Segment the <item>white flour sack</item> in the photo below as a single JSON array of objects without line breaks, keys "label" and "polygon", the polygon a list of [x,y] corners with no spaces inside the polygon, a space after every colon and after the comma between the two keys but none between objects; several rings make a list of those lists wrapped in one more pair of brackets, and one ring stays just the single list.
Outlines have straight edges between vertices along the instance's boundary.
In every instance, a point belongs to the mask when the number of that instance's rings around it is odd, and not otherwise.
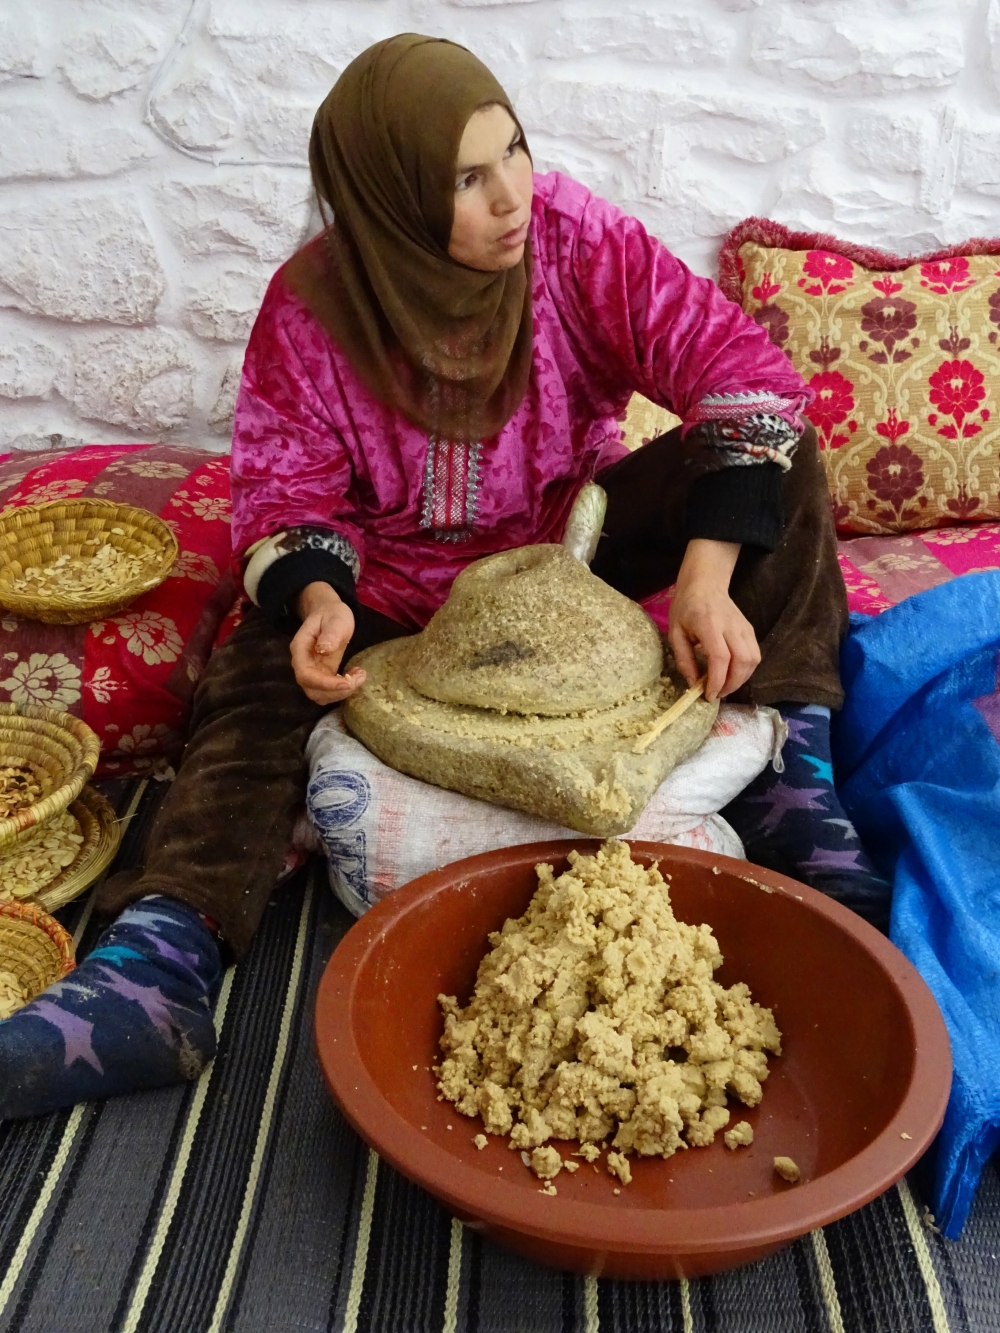
[{"label": "white flour sack", "polygon": [[[389,768],[346,731],[337,709],[327,714],[312,732],[307,748],[311,774],[307,795],[308,813],[325,854],[332,889],[352,913],[359,915],[402,884],[460,858],[512,845],[582,835],[554,824],[431,785]],[[626,838],[671,843],[742,858],[741,840],[717,813],[779,755],[787,729],[775,709],[722,704],[713,729],[699,750],[666,778]]]}]

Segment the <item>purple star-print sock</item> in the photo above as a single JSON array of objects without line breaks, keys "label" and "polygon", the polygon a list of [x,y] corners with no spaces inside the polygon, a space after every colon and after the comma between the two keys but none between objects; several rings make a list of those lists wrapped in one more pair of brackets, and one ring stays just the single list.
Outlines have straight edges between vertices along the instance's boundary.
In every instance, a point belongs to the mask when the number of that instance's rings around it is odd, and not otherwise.
[{"label": "purple star-print sock", "polygon": [[196,1078],[215,1054],[216,1038],[209,1001],[221,974],[219,949],[212,933],[195,910],[164,896],[149,896],[125,910],[102,936],[97,946],[75,970],[0,1024],[0,1121],[38,1115],[80,1102],[170,1085]]},{"label": "purple star-print sock", "polygon": [[838,900],[887,933],[892,886],[878,874],[864,850],[857,833],[841,805],[834,786],[830,734],[830,711],[821,705],[776,704],[790,732],[782,753],[785,769],[779,773],[770,765],[721,813],[741,837],[749,860],[800,880]]}]

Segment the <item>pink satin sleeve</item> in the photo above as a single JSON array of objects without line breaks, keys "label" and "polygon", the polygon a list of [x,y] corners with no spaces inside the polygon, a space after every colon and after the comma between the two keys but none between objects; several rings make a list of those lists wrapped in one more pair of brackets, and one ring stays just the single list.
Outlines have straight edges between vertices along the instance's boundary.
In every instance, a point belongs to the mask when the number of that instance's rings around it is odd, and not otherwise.
[{"label": "pink satin sleeve", "polygon": [[676,414],[688,424],[704,419],[704,404],[730,398],[738,416],[742,399],[748,411],[777,411],[794,415],[813,397],[785,355],[771,343],[765,331],[723,295],[714,282],[694,274],[635,219],[563,176],[541,178],[552,194],[547,214],[547,245],[550,262],[558,264],[564,316],[572,318],[579,351],[597,375],[614,374],[631,388]]},{"label": "pink satin sleeve", "polygon": [[[311,328],[304,344],[296,335],[295,321],[302,318],[301,308],[289,301],[279,278],[273,279],[249,340],[236,407],[231,462],[233,549],[237,557],[253,543],[286,528],[302,526],[329,528],[341,533],[353,545],[363,566],[365,551],[364,531],[358,522],[352,492],[355,484],[354,463],[331,416],[327,399],[338,383],[334,366],[307,365],[303,357],[303,345],[311,356],[323,345]],[[322,370],[329,372],[323,376],[325,397],[316,390],[316,375]]]}]

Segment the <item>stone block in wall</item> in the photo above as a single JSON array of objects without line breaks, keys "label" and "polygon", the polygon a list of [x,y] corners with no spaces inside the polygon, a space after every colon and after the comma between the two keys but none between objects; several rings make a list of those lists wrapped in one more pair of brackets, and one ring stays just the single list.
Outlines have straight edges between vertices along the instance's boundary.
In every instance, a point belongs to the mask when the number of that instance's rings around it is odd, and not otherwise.
[{"label": "stone block in wall", "polygon": [[633,198],[637,192],[633,182],[634,174],[616,154],[585,149],[565,140],[549,140],[543,136],[533,137],[530,144],[535,172],[542,173],[557,170],[570,176],[584,185],[594,194],[607,199]]},{"label": "stone block in wall", "polygon": [[167,142],[194,153],[221,150],[231,143],[237,135],[240,119],[240,112],[235,91],[221,72],[206,60],[198,60],[191,67],[181,66],[161,84],[150,103],[150,116],[158,131]]},{"label": "stone block in wall", "polygon": [[138,18],[125,15],[117,15],[96,23],[91,19],[67,38],[62,51],[61,68],[65,79],[79,96],[92,100],[101,101],[138,86],[160,57],[166,42],[166,33]]},{"label": "stone block in wall", "polygon": [[693,15],[671,14],[661,7],[642,12],[628,11],[617,14],[592,15],[580,14],[558,26],[544,43],[541,53],[544,57],[555,59],[593,55],[618,56],[679,66],[705,65],[716,66],[729,61],[735,47],[736,35],[734,30],[717,20],[707,21]]},{"label": "stone block in wall", "polygon": [[958,162],[964,128],[958,108],[952,101],[941,104],[934,117],[934,130],[931,136],[929,152],[921,172],[919,201],[922,209],[945,225],[951,213],[957,177]]},{"label": "stone block in wall", "polygon": [[1000,0],[990,0],[987,13],[986,28],[986,36],[994,88],[1000,93]]},{"label": "stone block in wall", "polygon": [[241,379],[244,355],[240,353],[232,358],[224,372],[217,398],[208,415],[208,423],[214,432],[220,435],[231,437],[236,401]]},{"label": "stone block in wall", "polygon": [[928,164],[936,129],[934,118],[927,113],[885,112],[867,108],[851,115],[845,126],[844,140],[848,158],[859,166],[872,171],[910,174],[922,171]]},{"label": "stone block in wall", "polygon": [[681,127],[681,135],[689,145],[704,148],[745,162],[762,163],[778,161],[822,142],[826,136],[826,128],[821,113],[812,107],[769,99],[764,101],[743,97],[692,97],[673,108],[670,124]]},{"label": "stone block in wall", "polygon": [[672,127],[674,150],[683,154],[692,147],[700,147],[748,162],[776,161],[822,141],[826,134],[823,118],[816,109],[797,103],[722,95],[701,95],[618,84],[552,80],[526,85],[515,102],[525,128],[632,149],[658,127]]},{"label": "stone block in wall", "polygon": [[62,354],[50,345],[36,338],[5,334],[0,343],[0,397],[8,399],[44,398],[51,392],[62,361]]},{"label": "stone block in wall", "polygon": [[[1000,195],[1000,123],[995,122],[988,128],[967,128],[963,134],[958,163],[957,182],[960,187],[991,196]],[[993,235],[1000,231],[1000,225],[994,224]]]},{"label": "stone block in wall", "polygon": [[151,321],[167,284],[152,240],[135,197],[128,195],[79,197],[49,205],[17,208],[0,215],[0,305],[75,323],[102,321],[124,324],[139,324]]},{"label": "stone block in wall", "polygon": [[205,7],[185,46],[178,45],[171,54],[151,102],[151,115],[158,132],[169,142],[193,154],[264,159],[275,162],[304,163],[312,115],[346,65],[366,47],[397,30],[398,24],[379,6],[325,6],[303,14],[300,4],[249,4],[244,0],[216,0]]},{"label": "stone block in wall", "polygon": [[797,9],[766,8],[754,21],[749,55],[753,66],[779,84],[796,77],[843,94],[863,94],[948,86],[956,81],[965,64],[962,26],[953,17],[913,15],[904,18],[872,4],[828,19],[807,17]]},{"label": "stone block in wall", "polygon": [[23,13],[0,15],[0,83],[19,77],[37,77],[39,73],[38,64],[40,53],[40,43],[36,25],[33,16]]},{"label": "stone block in wall", "polygon": [[845,128],[846,160],[881,178],[895,174],[918,175],[920,179],[919,204],[924,211],[935,218],[942,218],[950,212],[958,173],[958,160],[962,137],[962,127],[956,106],[950,102],[940,105],[934,113],[866,110],[850,117]]},{"label": "stone block in wall", "polygon": [[[298,0],[270,0],[265,4],[248,4],[246,0],[212,0],[204,21],[204,34],[213,41],[247,41],[247,59],[260,62],[246,70],[262,77],[272,77],[277,86],[288,86],[290,82],[315,77],[318,69],[321,82],[330,68],[340,68],[367,46],[400,30],[399,18],[377,3],[332,3],[308,9]],[[297,60],[322,62],[322,66],[288,63]],[[259,47],[259,56],[254,56],[249,47]]]},{"label": "stone block in wall", "polygon": [[920,208],[917,178],[904,176],[887,179],[860,177],[841,160],[828,153],[819,152],[810,159],[795,161],[783,176],[771,216],[805,230],[843,231],[853,239],[873,243],[896,251],[931,249],[943,242],[934,221]]},{"label": "stone block in wall", "polygon": [[333,13],[327,12],[326,21],[304,20],[298,15],[256,10],[241,3],[238,8],[213,9],[208,28],[220,53],[220,64],[234,75],[237,86],[264,85],[263,91],[312,89],[323,95],[353,57],[374,41],[390,32],[347,24]]},{"label": "stone block in wall", "polygon": [[[55,400],[51,404],[23,403],[5,405],[0,421],[0,451],[42,452],[53,449],[66,449],[94,443],[93,431],[88,432],[64,410],[59,411]],[[40,421],[38,411],[30,411],[32,407],[46,409]],[[38,459],[26,465],[26,470],[38,465]]]},{"label": "stone block in wall", "polygon": [[227,342],[245,342],[251,330],[272,272],[272,268],[244,267],[228,268],[197,283],[190,292],[187,303],[187,322],[194,333],[203,338]]},{"label": "stone block in wall", "polygon": [[526,77],[535,76],[529,52],[539,46],[539,20],[529,13],[510,21],[501,7],[480,19],[478,15],[458,16],[438,0],[409,0],[413,30],[429,36],[442,37],[455,41],[471,50],[493,72],[512,99]]},{"label": "stone block in wall", "polygon": [[122,126],[108,126],[78,135],[71,144],[70,165],[73,176],[88,177],[114,175],[133,168],[158,155],[161,150],[153,135],[147,129],[139,130]]},{"label": "stone block in wall", "polygon": [[308,222],[312,189],[306,169],[257,167],[216,173],[205,180],[165,180],[154,190],[166,224],[187,252],[199,257],[230,252],[244,253],[264,262],[279,262],[289,257],[300,245]]},{"label": "stone block in wall", "polygon": [[573,80],[539,79],[528,83],[517,96],[515,106],[526,131],[536,130],[552,136],[564,136],[593,141],[606,146],[627,147],[654,125],[668,119],[672,98],[661,90],[600,81],[588,82]]},{"label": "stone block in wall", "polygon": [[681,240],[692,237],[721,237],[752,210],[736,191],[715,173],[694,162],[686,161],[677,167],[664,169],[655,186],[649,190],[647,197],[628,201],[627,211],[638,218],[655,235],[671,247]]},{"label": "stone block in wall", "polygon": [[248,108],[244,120],[244,134],[249,145],[260,157],[272,162],[304,166],[308,164],[308,148],[311,128],[319,98],[306,99],[272,94]]},{"label": "stone block in wall", "polygon": [[84,126],[48,108],[26,103],[9,103],[0,110],[0,180],[93,177],[117,174],[155,155],[158,150],[154,139],[137,129],[103,120],[96,122],[88,119]]},{"label": "stone block in wall", "polygon": [[80,341],[75,350],[73,374],[64,394],[83,417],[143,431],[159,432],[183,424],[193,411],[195,361],[188,341],[171,329],[159,328],[129,331],[119,330]]}]

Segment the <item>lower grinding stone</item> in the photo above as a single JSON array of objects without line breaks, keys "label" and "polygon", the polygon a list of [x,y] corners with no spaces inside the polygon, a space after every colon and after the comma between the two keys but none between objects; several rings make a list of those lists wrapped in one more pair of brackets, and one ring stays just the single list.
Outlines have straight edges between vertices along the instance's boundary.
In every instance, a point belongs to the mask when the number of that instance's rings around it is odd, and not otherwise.
[{"label": "lower grinding stone", "polygon": [[405,678],[405,658],[411,639],[402,638],[375,645],[354,657],[351,664],[368,672],[365,685],[342,704],[342,716],[349,730],[383,762],[416,778],[501,806],[520,810],[595,837],[617,836],[631,829],[665,777],[699,748],[715,721],[719,704],[699,700],[638,755],[632,745],[678,697],[685,684],[678,674],[667,675],[613,707],[562,717],[516,714],[436,702],[414,691]]}]

